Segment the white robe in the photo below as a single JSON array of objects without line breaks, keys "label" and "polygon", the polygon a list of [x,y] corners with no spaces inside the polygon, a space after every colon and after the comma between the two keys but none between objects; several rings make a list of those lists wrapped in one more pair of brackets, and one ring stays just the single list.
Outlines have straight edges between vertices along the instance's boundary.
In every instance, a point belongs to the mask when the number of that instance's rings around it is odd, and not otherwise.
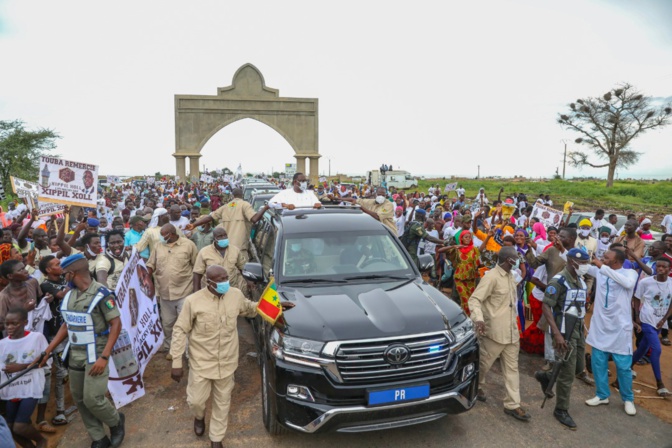
[{"label": "white robe", "polygon": [[605,352],[622,355],[633,355],[632,347],[633,325],[631,307],[631,299],[637,282],[638,274],[634,269],[620,269],[614,270],[603,264],[599,270],[596,266],[592,266],[587,274],[596,278],[596,295],[593,307],[593,313],[586,342],[593,347]]}]

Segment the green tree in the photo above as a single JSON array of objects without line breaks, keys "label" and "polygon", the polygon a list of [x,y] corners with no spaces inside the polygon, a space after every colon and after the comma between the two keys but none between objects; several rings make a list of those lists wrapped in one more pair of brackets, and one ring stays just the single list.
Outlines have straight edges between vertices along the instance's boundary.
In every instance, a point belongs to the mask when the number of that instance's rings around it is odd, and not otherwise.
[{"label": "green tree", "polygon": [[567,153],[570,165],[578,167],[608,168],[607,187],[612,187],[616,167],[629,167],[637,162],[641,153],[630,149],[630,144],[634,138],[647,131],[668,125],[672,108],[670,104],[662,105],[652,98],[642,95],[630,84],[624,84],[597,98],[590,97],[576,100],[576,103],[571,103],[567,112],[558,116],[557,122],[566,129],[578,132],[580,136],[574,141],[584,146],[597,157],[597,161],[587,152],[579,150]]},{"label": "green tree", "polygon": [[10,175],[33,181],[37,181],[39,168],[39,158],[43,155],[55,155],[50,152],[56,147],[55,140],[61,137],[54,131],[43,127],[36,130],[29,130],[24,127],[24,123],[20,120],[0,121],[0,178],[6,192],[11,192]]}]

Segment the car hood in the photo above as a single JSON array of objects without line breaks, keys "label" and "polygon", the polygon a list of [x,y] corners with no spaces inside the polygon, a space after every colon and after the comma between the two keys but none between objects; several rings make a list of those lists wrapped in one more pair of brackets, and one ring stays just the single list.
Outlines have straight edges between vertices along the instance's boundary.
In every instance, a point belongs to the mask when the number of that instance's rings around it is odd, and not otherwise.
[{"label": "car hood", "polygon": [[381,338],[446,330],[464,319],[463,311],[454,302],[429,285],[419,280],[411,282],[401,281],[378,283],[352,284],[323,287],[295,288],[279,287],[279,291],[284,300],[292,301],[296,305],[283,313],[285,324],[284,332],[292,336],[321,341],[328,341],[369,338]]}]

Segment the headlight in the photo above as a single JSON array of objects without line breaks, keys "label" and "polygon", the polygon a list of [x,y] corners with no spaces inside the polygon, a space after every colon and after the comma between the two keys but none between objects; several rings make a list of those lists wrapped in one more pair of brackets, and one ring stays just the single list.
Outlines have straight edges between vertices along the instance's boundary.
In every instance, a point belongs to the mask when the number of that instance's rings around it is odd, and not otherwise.
[{"label": "headlight", "polygon": [[320,367],[319,359],[324,343],[285,335],[276,329],[274,329],[271,338],[272,353],[276,358],[312,367]]},{"label": "headlight", "polygon": [[473,321],[468,317],[459,324],[450,329],[455,337],[455,343],[458,344],[475,334]]}]

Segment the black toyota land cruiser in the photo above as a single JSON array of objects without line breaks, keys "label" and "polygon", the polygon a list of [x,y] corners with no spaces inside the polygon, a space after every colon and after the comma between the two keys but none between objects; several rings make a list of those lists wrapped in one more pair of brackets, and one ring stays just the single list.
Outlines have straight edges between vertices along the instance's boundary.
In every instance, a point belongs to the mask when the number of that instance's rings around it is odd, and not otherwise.
[{"label": "black toyota land cruiser", "polygon": [[[328,207],[321,209],[301,209],[267,212],[253,231],[254,261],[245,266],[243,276],[256,284],[252,294],[257,300],[270,281],[274,281],[281,301],[293,302],[294,307],[285,311],[273,327],[258,316],[253,322],[257,340],[262,376],[263,423],[270,434],[279,434],[287,428],[308,433],[333,430],[344,432],[370,431],[428,422],[446,415],[467,411],[474,405],[478,386],[478,344],[471,321],[456,304],[425,282],[397,237],[385,226],[354,207]],[[421,268],[431,267],[431,256],[421,256]]]}]

